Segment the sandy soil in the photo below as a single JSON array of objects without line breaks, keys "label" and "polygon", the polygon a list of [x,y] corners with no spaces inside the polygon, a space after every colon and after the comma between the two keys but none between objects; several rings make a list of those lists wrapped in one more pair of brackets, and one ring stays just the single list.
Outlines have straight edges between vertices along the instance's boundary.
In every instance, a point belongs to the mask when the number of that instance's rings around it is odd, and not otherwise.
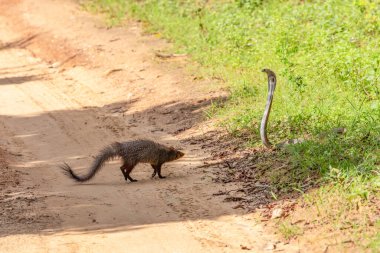
[{"label": "sandy soil", "polygon": [[[225,189],[225,185],[212,183],[212,167],[202,168],[208,154],[200,142],[191,142],[192,137],[198,139],[211,128],[202,120],[202,111],[212,100],[223,99],[225,94],[208,89],[207,81],[197,79],[186,70],[187,58],[161,59],[154,53],[171,45],[142,33],[139,24],[129,23],[127,27],[107,29],[100,19],[82,11],[76,2],[59,0],[2,0],[0,4],[0,136],[1,157],[0,224],[0,252],[111,252],[237,252],[251,250],[255,252],[284,250],[289,253],[298,248],[281,244],[275,236],[263,233],[263,227],[241,209],[236,209],[212,194]],[[140,182],[127,184],[121,175],[118,161],[107,164],[93,180],[84,184],[75,183],[61,173],[57,166],[64,161],[83,173],[99,149],[113,141],[129,140],[133,138],[148,138],[180,148],[187,154],[184,158],[164,166],[163,173],[167,179],[149,179],[152,171],[148,165],[139,165],[131,174]]]}]

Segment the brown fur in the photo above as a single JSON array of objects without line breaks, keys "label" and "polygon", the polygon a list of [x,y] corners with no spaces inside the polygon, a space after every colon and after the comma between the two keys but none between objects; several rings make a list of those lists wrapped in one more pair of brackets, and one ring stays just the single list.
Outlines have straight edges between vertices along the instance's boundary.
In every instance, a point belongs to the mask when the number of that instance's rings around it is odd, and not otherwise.
[{"label": "brown fur", "polygon": [[82,182],[90,180],[100,169],[104,164],[106,162],[116,157],[121,157],[123,164],[120,168],[126,181],[129,179],[132,182],[138,181],[131,178],[130,174],[134,168],[139,163],[150,163],[154,170],[152,177],[158,174],[159,178],[166,178],[161,175],[161,167],[164,163],[176,160],[185,155],[182,152],[177,150],[172,147],[168,147],[158,143],[148,140],[133,140],[135,141],[121,142],[123,143],[116,142],[108,146],[101,150],[95,159],[88,174],[83,176],[80,176],[74,173],[72,169],[68,164],[64,163],[60,168],[64,170],[65,174],[77,181]]}]

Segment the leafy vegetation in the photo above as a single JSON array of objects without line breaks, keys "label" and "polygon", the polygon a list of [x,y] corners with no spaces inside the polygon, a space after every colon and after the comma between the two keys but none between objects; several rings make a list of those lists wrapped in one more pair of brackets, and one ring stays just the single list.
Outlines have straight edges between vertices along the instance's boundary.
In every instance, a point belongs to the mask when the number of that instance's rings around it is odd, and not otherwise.
[{"label": "leafy vegetation", "polygon": [[[274,143],[292,138],[303,137],[308,140],[301,144],[288,147],[286,153],[290,160],[291,171],[305,178],[317,172],[324,181],[337,184],[347,203],[366,202],[373,195],[378,196],[380,187],[380,0],[234,0],[217,1],[189,0],[146,0],[136,1],[114,0],[91,0],[84,5],[93,10],[105,12],[114,25],[122,21],[125,14],[145,22],[148,29],[172,41],[178,52],[187,53],[205,68],[205,75],[222,80],[230,88],[231,96],[227,103],[213,106],[208,115],[219,118],[222,125],[233,135],[248,137],[251,145],[259,145],[259,125],[266,98],[266,76],[259,71],[263,68],[271,68],[278,74],[278,84],[269,125],[270,137]],[[347,130],[344,135],[335,134],[331,129],[342,126]],[[285,226],[284,233],[294,234]]]}]

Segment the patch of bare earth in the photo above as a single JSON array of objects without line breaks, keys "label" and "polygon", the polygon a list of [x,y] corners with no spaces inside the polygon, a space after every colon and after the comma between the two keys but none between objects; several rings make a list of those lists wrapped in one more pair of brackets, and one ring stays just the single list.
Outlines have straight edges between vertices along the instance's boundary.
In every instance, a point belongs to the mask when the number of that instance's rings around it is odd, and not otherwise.
[{"label": "patch of bare earth", "polygon": [[0,237],[16,231],[34,231],[36,232],[44,229],[54,217],[47,215],[41,213],[41,208],[44,208],[43,204],[38,202],[44,197],[34,195],[33,187],[28,187],[24,188],[20,185],[21,175],[28,174],[10,166],[8,161],[12,161],[21,155],[18,153],[10,153],[0,148],[0,218]]}]

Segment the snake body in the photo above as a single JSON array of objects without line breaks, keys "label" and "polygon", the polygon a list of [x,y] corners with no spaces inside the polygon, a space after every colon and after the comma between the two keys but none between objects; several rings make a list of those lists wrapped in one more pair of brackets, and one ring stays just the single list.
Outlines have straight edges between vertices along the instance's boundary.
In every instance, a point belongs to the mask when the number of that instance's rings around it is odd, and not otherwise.
[{"label": "snake body", "polygon": [[268,69],[264,69],[261,71],[267,73],[268,79],[268,93],[267,100],[263,116],[261,121],[260,130],[260,135],[262,142],[265,147],[270,148],[272,147],[272,145],[268,139],[267,134],[267,125],[271,109],[274,93],[276,86],[276,76],[274,72],[272,70]]},{"label": "snake body", "polygon": [[[268,79],[268,94],[265,108],[260,127],[260,135],[263,145],[268,148],[273,148],[273,146],[268,139],[267,134],[267,125],[272,104],[274,93],[276,86],[276,75],[272,70],[268,69],[264,69],[261,71],[267,73]],[[304,142],[306,140],[303,138],[295,138],[297,139],[292,139],[276,144],[274,148],[282,148],[288,145],[292,144],[296,144]],[[336,134],[344,134],[347,130],[343,127],[338,127],[332,129],[329,131],[320,135],[321,139],[325,135],[327,135],[331,133]]]}]

